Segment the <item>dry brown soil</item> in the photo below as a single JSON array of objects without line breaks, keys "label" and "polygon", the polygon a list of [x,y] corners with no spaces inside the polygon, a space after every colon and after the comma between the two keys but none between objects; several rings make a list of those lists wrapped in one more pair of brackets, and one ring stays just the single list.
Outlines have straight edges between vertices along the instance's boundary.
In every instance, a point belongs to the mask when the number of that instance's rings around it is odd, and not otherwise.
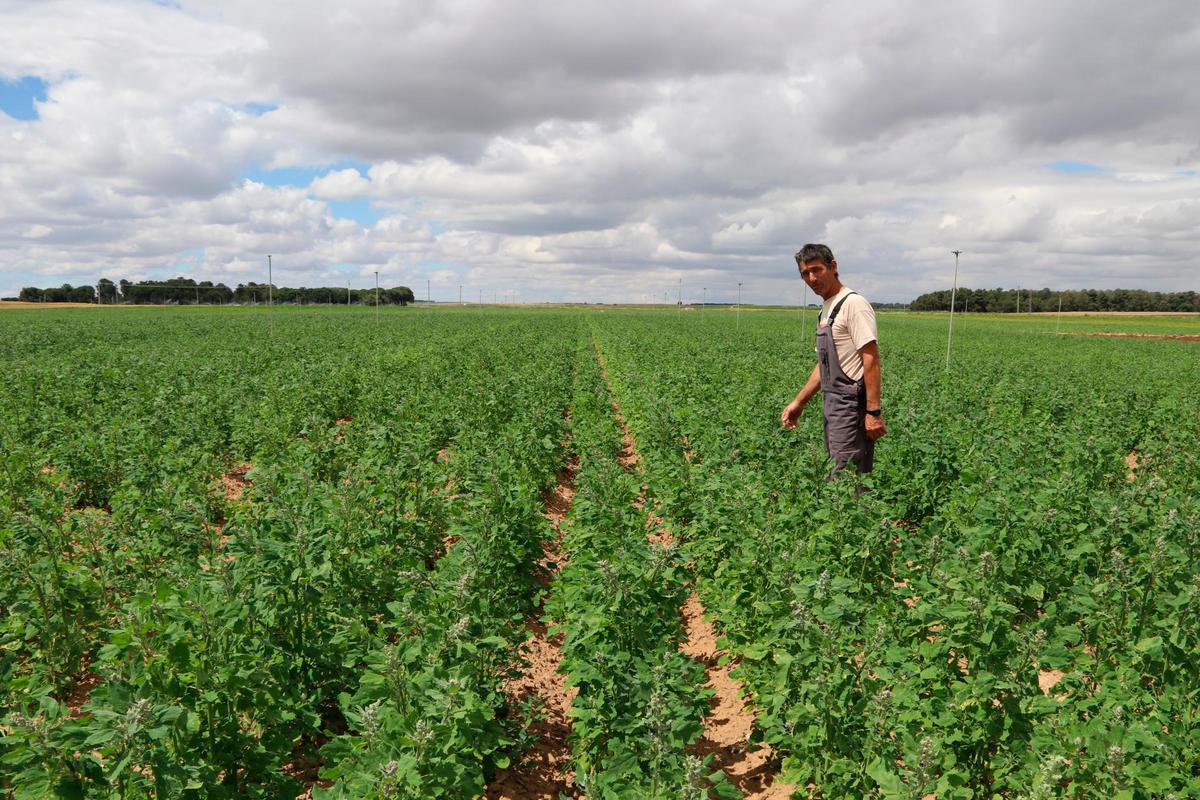
[{"label": "dry brown soil", "polygon": [[1088,333],[1068,333],[1064,335],[1096,337],[1126,338],[1181,341],[1192,342],[1200,342],[1200,335],[1190,334],[1159,334],[1124,332],[1092,332]]},{"label": "dry brown soil", "polygon": [[[527,618],[525,625],[530,635],[520,648],[521,664],[520,674],[504,686],[510,708],[517,709],[531,700],[541,711],[528,731],[537,739],[519,761],[508,768],[499,770],[485,790],[487,800],[558,800],[563,796],[573,798],[582,797],[575,784],[570,749],[567,743],[571,730],[568,712],[576,691],[565,687],[565,676],[560,672],[562,635],[550,636],[546,622],[538,614]],[[547,586],[566,561],[562,546],[564,520],[570,511],[575,493],[575,479],[579,469],[579,458],[573,453],[567,463],[558,473],[556,486],[544,495],[543,513],[551,523],[555,536],[544,545],[540,577]]]},{"label": "dry brown soil", "polygon": [[772,748],[767,744],[752,750],[748,742],[755,719],[743,698],[743,687],[730,673],[730,666],[718,663],[724,653],[718,648],[716,635],[712,625],[705,618],[705,611],[694,593],[681,609],[687,638],[680,650],[706,667],[706,685],[715,692],[709,712],[704,721],[704,735],[691,748],[697,756],[713,755],[712,767],[723,771],[730,782],[749,800],[783,800],[791,796],[796,788],[777,780],[777,769]]},{"label": "dry brown soil", "polygon": [[253,466],[250,462],[246,462],[239,465],[225,474],[221,480],[226,500],[232,502],[240,501],[246,488],[252,483],[246,476]]},{"label": "dry brown soil", "polygon": [[[751,749],[749,739],[756,719],[743,698],[742,684],[730,676],[730,666],[718,664],[723,652],[718,649],[714,627],[706,620],[703,605],[694,592],[680,609],[685,636],[679,650],[704,665],[706,672],[706,686],[714,691],[709,713],[704,720],[704,733],[688,750],[701,758],[712,754],[711,768],[722,770],[730,782],[749,800],[786,800],[797,788],[777,780],[778,768],[773,751],[768,745]],[[620,461],[627,471],[633,471],[641,459],[636,440],[612,391],[605,360],[596,343],[596,354],[601,366],[602,377],[613,395],[613,412],[622,432],[623,448]],[[648,540],[653,544],[665,548],[674,546],[676,539],[661,517],[652,511],[647,511]],[[638,509],[645,508],[646,486],[636,502]]]},{"label": "dry brown soil", "polygon": [[1136,474],[1144,462],[1144,460],[1136,449],[1130,451],[1125,458],[1125,462],[1127,466],[1126,482],[1133,482],[1136,478]]},{"label": "dry brown soil", "polygon": [[80,303],[58,302],[39,303],[19,301],[0,301],[0,309],[44,309],[67,308],[98,308],[102,307],[107,308],[128,307],[130,306],[110,305],[100,306],[93,303]]}]

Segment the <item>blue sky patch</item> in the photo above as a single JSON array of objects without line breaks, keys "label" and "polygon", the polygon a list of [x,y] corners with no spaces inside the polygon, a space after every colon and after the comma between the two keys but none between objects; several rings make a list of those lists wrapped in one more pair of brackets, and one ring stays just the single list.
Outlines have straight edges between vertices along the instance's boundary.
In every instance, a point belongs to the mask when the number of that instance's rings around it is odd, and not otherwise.
[{"label": "blue sky patch", "polygon": [[1072,160],[1059,160],[1044,165],[1056,171],[1071,174],[1100,174],[1108,171],[1103,167],[1094,163]]},{"label": "blue sky patch", "polygon": [[256,164],[243,172],[241,179],[247,179],[273,187],[306,187],[316,178],[332,172],[352,168],[365,175],[370,165],[364,162],[348,159],[344,159],[330,164],[315,166],[293,166],[267,170]]},{"label": "blue sky patch", "polygon": [[278,109],[278,105],[273,103],[261,102],[256,101],[247,103],[241,107],[242,111],[256,117],[259,117],[265,114]]},{"label": "blue sky patch", "polygon": [[16,80],[0,79],[0,111],[15,119],[24,120],[38,120],[35,102],[44,102],[46,98],[46,82],[35,76],[26,76]]},{"label": "blue sky patch", "polygon": [[383,212],[373,206],[369,200],[362,198],[343,201],[328,201],[328,205],[334,217],[341,219],[348,219],[353,220],[365,226],[372,225],[383,216]]}]

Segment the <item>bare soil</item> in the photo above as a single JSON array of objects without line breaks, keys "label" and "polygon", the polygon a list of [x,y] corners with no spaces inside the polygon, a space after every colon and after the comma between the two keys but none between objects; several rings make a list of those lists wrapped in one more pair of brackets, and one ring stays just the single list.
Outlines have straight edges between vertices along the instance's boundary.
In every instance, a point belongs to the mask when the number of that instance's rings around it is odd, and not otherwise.
[{"label": "bare soil", "polygon": [[1200,335],[1190,334],[1160,334],[1125,332],[1090,332],[1088,333],[1069,333],[1064,335],[1096,337],[1129,338],[1161,340],[1168,340],[1192,342],[1200,342]]},{"label": "bare soil", "polygon": [[106,308],[125,307],[129,306],[111,305],[102,306],[92,303],[50,302],[42,303],[19,301],[0,301],[0,309],[44,309],[67,308],[98,308],[102,307]]},{"label": "bare soil", "polygon": [[1044,694],[1048,695],[1052,694],[1054,687],[1061,682],[1065,675],[1062,671],[1050,669],[1039,671],[1038,679],[1039,687]]},{"label": "bare soil", "polygon": [[565,689],[565,676],[559,672],[562,658],[561,636],[550,636],[545,622],[530,617],[525,624],[531,635],[522,646],[520,651],[522,662],[521,674],[505,686],[511,708],[518,708],[531,701],[540,711],[528,731],[537,738],[519,761],[508,768],[499,770],[485,790],[487,800],[525,800],[529,798],[556,800],[563,796],[575,798],[582,795],[575,785],[570,749],[567,742],[571,729],[568,713],[575,691]]},{"label": "bare soil", "polygon": [[[1196,316],[1196,312],[1130,311],[1062,311],[1061,316],[1082,317],[1099,317],[1126,316],[1131,317],[1148,316],[1161,316],[1165,317],[1178,316]],[[1050,312],[1034,312],[1048,315],[1057,313],[1050,310]]]},{"label": "bare soil", "polygon": [[70,718],[76,718],[82,716],[82,708],[89,701],[91,692],[103,682],[103,678],[91,669],[90,660],[85,657],[79,676],[74,679],[70,687],[62,698],[62,703],[67,707]]},{"label": "bare soil", "polygon": [[[706,619],[702,605],[694,591],[680,609],[685,636],[679,650],[704,665],[706,673],[706,686],[714,691],[709,713],[704,720],[704,735],[689,748],[689,752],[700,757],[713,756],[711,766],[724,772],[728,780],[749,800],[786,800],[797,788],[777,780],[779,766],[773,749],[766,745],[751,749],[749,740],[756,718],[745,702],[741,683],[731,677],[729,666],[718,664],[723,652],[718,648],[714,629]],[[606,365],[597,343],[596,354],[601,366],[602,377],[613,395],[613,412],[622,432],[624,447],[620,463],[631,473],[641,461],[636,441],[612,391]],[[666,526],[665,520],[653,511],[647,511],[648,540],[659,547],[668,548],[675,545],[676,537]],[[645,486],[634,506],[643,510],[647,499]]]},{"label": "bare soil", "polygon": [[292,759],[281,767],[281,772],[303,783],[306,787],[304,792],[297,796],[297,800],[310,800],[314,786],[324,789],[330,788],[334,781],[318,778],[319,771],[324,764],[324,760],[320,755],[319,750],[329,740],[322,736],[320,741],[313,743],[303,741],[297,742],[293,750]]},{"label": "bare soil", "polygon": [[[506,684],[505,689],[510,708],[516,710],[531,702],[539,711],[528,732],[537,738],[520,760],[508,768],[499,770],[485,790],[487,800],[557,800],[561,797],[577,798],[583,796],[575,785],[570,749],[567,743],[571,728],[568,712],[577,690],[566,688],[564,675],[560,672],[562,637],[550,635],[539,608],[539,613],[527,618],[525,626],[530,635],[520,648],[521,667],[519,675]],[[550,522],[555,535],[544,544],[540,578],[547,587],[566,561],[562,546],[564,521],[572,507],[579,464],[578,455],[571,454],[566,464],[557,472],[557,485],[543,495],[543,514]]]},{"label": "bare soil", "polygon": [[1131,482],[1135,480],[1137,471],[1141,468],[1144,463],[1144,459],[1135,448],[1129,452],[1125,458],[1127,469],[1126,481]]},{"label": "bare soil", "polygon": [[248,472],[254,467],[251,463],[247,462],[239,465],[225,474],[221,480],[226,500],[232,502],[240,501],[246,488],[250,486],[251,482],[247,477]]},{"label": "bare soil", "polygon": [[767,744],[751,750],[749,739],[756,718],[743,699],[743,685],[731,676],[729,665],[720,665],[719,660],[724,653],[718,648],[715,631],[705,617],[704,609],[694,592],[681,609],[687,637],[680,650],[706,667],[706,685],[715,692],[710,711],[704,722],[704,735],[692,747],[692,752],[701,757],[713,755],[711,766],[724,772],[728,780],[749,800],[783,800],[791,796],[796,788],[777,780],[778,767],[773,749]]},{"label": "bare soil", "polygon": [[636,441],[627,423],[613,392],[605,359],[599,348],[598,343],[594,342],[594,346],[597,358],[601,368],[602,379],[608,387],[612,398],[612,410],[621,428],[623,446],[618,456],[619,463],[629,472],[635,469],[641,460]]}]

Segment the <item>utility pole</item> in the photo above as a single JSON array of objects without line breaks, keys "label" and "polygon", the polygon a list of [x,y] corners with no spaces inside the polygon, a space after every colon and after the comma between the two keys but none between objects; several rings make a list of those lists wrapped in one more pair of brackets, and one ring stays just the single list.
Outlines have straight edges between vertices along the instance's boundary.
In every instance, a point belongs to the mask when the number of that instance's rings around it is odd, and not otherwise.
[{"label": "utility pole", "polygon": [[956,297],[958,264],[961,250],[953,250],[951,251],[955,256],[955,268],[952,292],[952,299],[950,313],[947,350],[946,361],[946,369],[949,369],[951,361],[951,348]]},{"label": "utility pole", "polygon": [[376,322],[379,318],[378,316],[379,306],[379,294],[378,271],[374,271],[375,279],[375,312]]},{"label": "utility pole", "polygon": [[271,254],[268,254],[268,292],[269,298],[268,309],[268,313],[270,320],[270,332],[273,337],[273,326],[274,322],[273,311],[273,285],[272,258]]},{"label": "utility pole", "polygon": [[740,309],[742,293],[742,282],[738,282],[738,299],[736,315],[736,329],[740,331]]},{"label": "utility pole", "polygon": [[678,312],[681,316],[682,308],[682,278],[680,278],[678,288]]},{"label": "utility pole", "polygon": [[460,283],[459,288],[459,298],[460,306],[464,305],[463,304],[462,295],[462,286]]},{"label": "utility pole", "polygon": [[801,341],[806,340],[806,323],[807,301],[807,284],[802,281],[803,285],[802,294],[802,302],[801,307],[802,311],[801,318],[802,328],[801,337]]},{"label": "utility pole", "polygon": [[431,302],[430,284],[430,280],[428,278],[427,280],[427,303]]},{"label": "utility pole", "polygon": [[702,287],[702,305],[701,309],[703,314],[705,309],[706,303],[706,287]]},{"label": "utility pole", "polygon": [[1056,323],[1056,335],[1059,335],[1060,331],[1061,320],[1062,304],[1062,295],[1060,291],[1060,295],[1058,299],[1058,309]]},{"label": "utility pole", "polygon": [[349,308],[351,304],[351,293],[350,280],[347,283],[347,307]]}]

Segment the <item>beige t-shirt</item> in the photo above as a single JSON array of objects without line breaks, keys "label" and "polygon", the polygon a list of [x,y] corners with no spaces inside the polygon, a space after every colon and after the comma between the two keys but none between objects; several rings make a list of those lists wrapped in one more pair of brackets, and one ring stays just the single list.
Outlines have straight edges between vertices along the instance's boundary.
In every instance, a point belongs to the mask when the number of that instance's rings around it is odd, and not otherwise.
[{"label": "beige t-shirt", "polygon": [[[876,316],[872,306],[861,294],[853,294],[843,303],[834,322],[832,337],[842,371],[852,380],[862,380],[864,370],[860,349],[869,343],[877,340]],[[828,316],[836,304],[854,290],[844,286],[837,295],[823,303],[818,323],[823,327]]]}]

